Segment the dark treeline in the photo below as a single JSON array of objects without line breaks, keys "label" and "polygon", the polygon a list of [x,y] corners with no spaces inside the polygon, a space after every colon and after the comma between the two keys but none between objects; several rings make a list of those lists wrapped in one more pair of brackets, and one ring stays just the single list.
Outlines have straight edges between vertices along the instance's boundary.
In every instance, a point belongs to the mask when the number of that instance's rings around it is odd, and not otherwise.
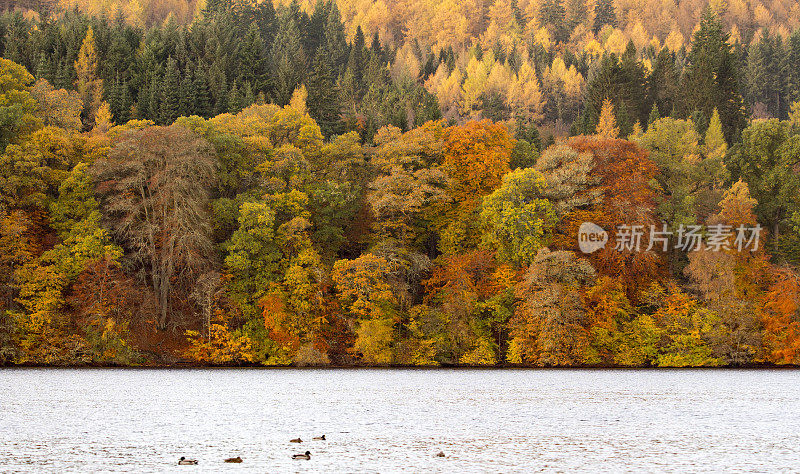
[{"label": "dark treeline", "polygon": [[[295,5],[275,11],[270,2],[253,5],[235,5],[229,1],[210,1],[201,19],[185,27],[170,19],[161,26],[143,30],[128,26],[123,20],[95,19],[73,10],[41,22],[26,21],[21,14],[7,14],[0,18],[0,55],[23,65],[37,77],[45,79],[57,88],[72,88],[78,78],[74,64],[88,30],[92,29],[99,77],[103,82],[102,99],[109,103],[113,119],[119,123],[132,119],[149,119],[158,124],[170,124],[179,116],[199,115],[206,118],[225,113],[235,113],[254,103],[288,104],[292,94],[300,85],[306,84],[310,114],[321,126],[326,136],[359,127],[369,138],[383,125],[392,124],[406,129],[440,117],[435,98],[416,82],[394,83],[384,67],[393,57],[376,39],[366,40],[359,29],[351,43],[346,40],[343,25],[335,3],[321,3],[311,16],[303,12]],[[348,112],[342,121],[341,110]]]},{"label": "dark treeline", "polygon": [[[368,141],[381,126],[391,124],[407,130],[443,115],[450,119],[476,118],[534,120],[557,135],[569,130],[575,135],[595,129],[603,98],[612,98],[622,134],[628,136],[637,122],[644,126],[655,117],[692,118],[703,134],[714,108],[718,108],[728,142],[736,139],[750,116],[787,119],[791,104],[800,97],[800,30],[785,38],[764,28],[753,32],[748,47],[730,40],[718,21],[707,18],[703,35],[694,39],[703,46],[674,50],[650,44],[638,50],[630,40],[622,53],[610,46],[600,51],[544,45],[534,38],[510,51],[498,44],[476,44],[465,50],[423,48],[417,41],[399,48],[382,46],[377,35],[366,39],[359,26],[349,42],[336,3],[320,1],[310,16],[293,3],[275,10],[270,1],[257,4],[218,0],[209,2],[200,19],[184,27],[170,17],[159,26],[144,29],[132,27],[122,19],[91,18],[74,9],[38,22],[8,13],[0,17],[0,53],[58,88],[72,88],[78,78],[74,63],[89,27],[93,31],[103,99],[109,103],[115,122],[144,118],[167,125],[180,116],[198,115],[206,118],[225,113],[235,113],[254,103],[288,104],[293,91],[302,84],[306,86],[310,113],[328,136],[355,129]],[[530,111],[521,113],[510,92],[516,82],[530,87],[533,80],[541,91],[537,103],[525,104]],[[428,91],[440,91],[455,71],[462,71],[457,94],[435,96]],[[468,67],[473,59],[490,73],[497,64],[508,72],[483,79]],[[544,10],[539,16],[555,32],[566,19]],[[519,71],[529,61],[536,77],[523,78]],[[416,63],[410,74],[401,67],[410,60]],[[597,16],[598,27],[607,26],[601,16]],[[404,57],[407,47],[414,58]]]}]

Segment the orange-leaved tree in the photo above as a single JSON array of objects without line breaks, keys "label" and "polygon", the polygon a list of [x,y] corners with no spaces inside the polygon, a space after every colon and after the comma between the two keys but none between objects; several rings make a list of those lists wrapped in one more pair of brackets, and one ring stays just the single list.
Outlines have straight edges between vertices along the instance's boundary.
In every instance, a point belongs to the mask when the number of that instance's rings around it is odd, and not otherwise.
[{"label": "orange-leaved tree", "polygon": [[800,364],[800,275],[789,269],[779,269],[775,268],[773,276],[773,280],[764,297],[764,301],[761,312],[761,317],[764,327],[763,342],[766,353],[766,360],[778,364]]},{"label": "orange-leaved tree", "polygon": [[[568,145],[580,154],[587,153],[592,155],[592,167],[589,173],[589,187],[601,195],[600,203],[577,207],[563,219],[561,233],[573,237],[572,244],[568,249],[577,249],[578,229],[582,222],[594,222],[609,233],[609,241],[604,248],[588,256],[599,274],[621,278],[626,287],[626,292],[631,301],[636,301],[638,292],[662,276],[664,268],[664,256],[657,252],[647,252],[649,230],[651,225],[658,226],[655,215],[655,192],[649,183],[658,171],[655,165],[648,157],[647,152],[634,143],[626,140],[579,136],[569,140]],[[626,231],[619,226],[641,226],[641,242],[637,249],[634,240],[622,237]],[[630,235],[636,234],[632,229]]]},{"label": "orange-leaved tree", "polygon": [[513,143],[505,126],[485,120],[479,122],[473,121],[461,126],[454,126],[447,129],[445,135],[445,149],[442,168],[450,179],[449,194],[453,201],[434,210],[440,216],[434,223],[442,233],[440,249],[444,254],[454,254],[469,248],[475,248],[480,238],[478,214],[482,198],[496,189],[502,183],[502,178],[509,170],[509,164]]}]

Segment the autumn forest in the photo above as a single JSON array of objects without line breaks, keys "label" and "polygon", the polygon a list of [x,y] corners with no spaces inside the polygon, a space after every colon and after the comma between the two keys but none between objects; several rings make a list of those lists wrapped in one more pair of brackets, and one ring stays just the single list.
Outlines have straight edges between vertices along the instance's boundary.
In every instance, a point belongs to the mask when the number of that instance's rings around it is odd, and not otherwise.
[{"label": "autumn forest", "polygon": [[[796,0],[432,0],[338,0],[255,2],[244,0],[73,0],[26,2],[2,1],[0,10],[0,365],[246,365],[591,366],[678,367],[800,364],[800,3]],[[607,232],[607,245],[586,252],[579,238],[587,222]],[[641,248],[630,240],[633,227],[644,229]],[[697,229],[695,245],[686,245],[683,229]],[[655,246],[655,229],[671,232]],[[738,228],[752,231],[744,246]]]}]

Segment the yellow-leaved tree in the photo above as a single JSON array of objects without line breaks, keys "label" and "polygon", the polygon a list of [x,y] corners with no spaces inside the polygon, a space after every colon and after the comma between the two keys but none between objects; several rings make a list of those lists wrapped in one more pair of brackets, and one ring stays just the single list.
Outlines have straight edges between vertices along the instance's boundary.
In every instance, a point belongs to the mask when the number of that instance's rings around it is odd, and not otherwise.
[{"label": "yellow-leaved tree", "polygon": [[83,114],[86,125],[91,125],[101,104],[103,93],[103,82],[99,75],[99,60],[93,30],[90,26],[87,32],[74,64],[77,76],[75,86],[82,101],[84,107]]},{"label": "yellow-leaved tree", "polygon": [[618,138],[619,134],[619,128],[617,127],[613,109],[613,105],[610,99],[608,97],[604,99],[596,131],[596,135],[603,138]]},{"label": "yellow-leaved tree", "polygon": [[533,121],[539,121],[544,117],[543,112],[546,102],[540,90],[539,82],[533,65],[525,60],[512,82],[508,93],[507,104],[512,110],[512,112],[516,117],[524,122]]},{"label": "yellow-leaved tree", "polygon": [[388,280],[395,272],[392,263],[382,257],[369,253],[352,260],[339,260],[333,265],[332,278],[340,295],[343,306],[352,315],[356,336],[353,352],[360,354],[363,361],[368,364],[388,364],[393,362],[393,327],[395,322],[397,302],[392,286]]}]

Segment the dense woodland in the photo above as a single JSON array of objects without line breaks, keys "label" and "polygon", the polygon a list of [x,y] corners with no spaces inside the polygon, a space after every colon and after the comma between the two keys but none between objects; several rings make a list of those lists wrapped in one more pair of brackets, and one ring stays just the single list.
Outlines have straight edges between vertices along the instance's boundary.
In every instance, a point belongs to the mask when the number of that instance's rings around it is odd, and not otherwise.
[{"label": "dense woodland", "polygon": [[[800,363],[800,2],[642,2],[599,0],[352,1],[278,4],[223,0],[79,1],[5,3],[0,28],[0,364],[30,364],[501,365],[704,366]],[[743,250],[705,243],[685,251],[670,243],[664,252],[618,248],[614,228],[631,225],[763,227],[760,246]],[[610,231],[610,245],[589,255],[578,250],[578,227],[590,221]]]}]

